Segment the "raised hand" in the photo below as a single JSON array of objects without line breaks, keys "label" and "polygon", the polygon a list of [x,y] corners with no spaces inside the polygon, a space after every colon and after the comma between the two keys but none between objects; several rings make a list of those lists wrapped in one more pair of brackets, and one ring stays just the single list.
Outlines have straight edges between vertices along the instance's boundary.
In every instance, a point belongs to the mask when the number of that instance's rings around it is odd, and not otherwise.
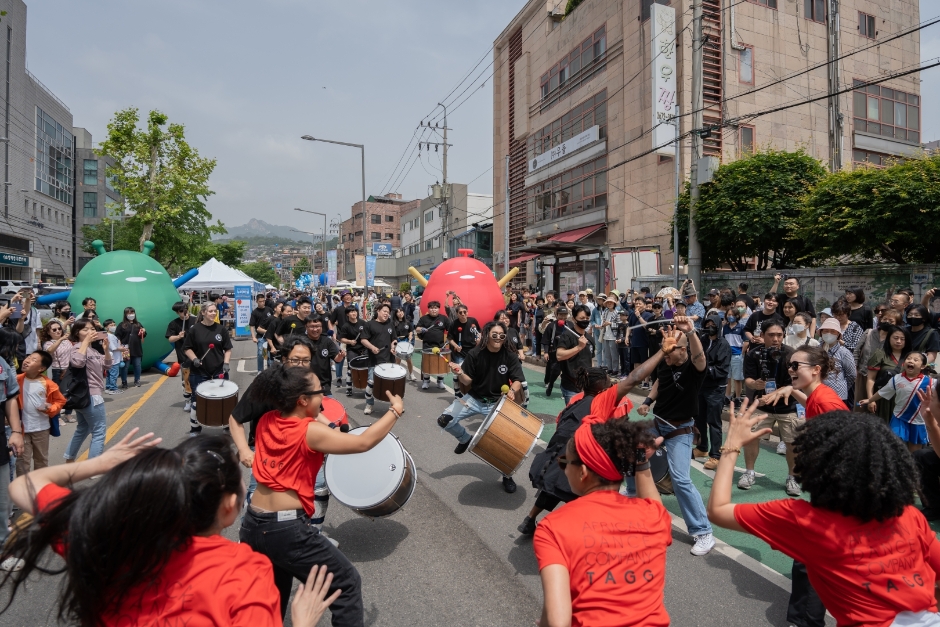
[{"label": "raised hand", "polygon": [[741,448],[759,439],[763,436],[771,433],[772,429],[766,428],[755,431],[752,430],[766,415],[756,413],[758,404],[752,403],[745,399],[737,412],[733,402],[729,407],[729,429],[725,444],[726,448]]}]

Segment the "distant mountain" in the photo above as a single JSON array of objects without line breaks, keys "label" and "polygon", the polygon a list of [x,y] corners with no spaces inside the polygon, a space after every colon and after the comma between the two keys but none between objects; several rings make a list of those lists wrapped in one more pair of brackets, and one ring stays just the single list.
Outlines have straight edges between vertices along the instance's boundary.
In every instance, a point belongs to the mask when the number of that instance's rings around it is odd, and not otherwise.
[{"label": "distant mountain", "polygon": [[233,227],[226,225],[227,233],[223,235],[217,235],[213,236],[213,240],[247,239],[253,237],[273,237],[307,243],[311,241],[309,235],[292,231],[290,226],[273,225],[261,220],[251,219],[247,224]]}]

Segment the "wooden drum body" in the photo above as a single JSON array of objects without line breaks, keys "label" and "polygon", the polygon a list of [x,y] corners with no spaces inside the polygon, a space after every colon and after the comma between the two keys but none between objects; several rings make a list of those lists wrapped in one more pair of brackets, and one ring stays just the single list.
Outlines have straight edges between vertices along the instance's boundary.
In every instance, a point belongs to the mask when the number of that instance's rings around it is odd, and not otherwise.
[{"label": "wooden drum body", "polygon": [[379,400],[388,401],[386,391],[391,391],[392,395],[397,395],[403,397],[405,393],[407,377],[407,370],[404,366],[396,364],[387,363],[375,365],[373,372],[373,397]]},{"label": "wooden drum body", "polygon": [[214,379],[202,383],[195,389],[196,401],[196,418],[200,425],[211,427],[222,427],[228,425],[229,418],[238,401],[238,386],[233,381]]},{"label": "wooden drum body", "polygon": [[451,350],[442,348],[438,354],[432,353],[430,349],[424,349],[422,353],[421,370],[422,374],[431,375],[445,375],[450,373],[450,369],[447,361],[444,357],[449,357]]},{"label": "wooden drum body", "polygon": [[504,396],[481,425],[472,439],[468,450],[480,459],[487,463],[506,476],[511,476],[516,472],[533,449],[543,428],[541,419]]},{"label": "wooden drum body", "polygon": [[[328,456],[325,463],[325,479],[333,497],[360,515],[373,518],[389,516],[400,510],[412,496],[416,485],[416,467],[411,457],[394,434],[390,433],[370,451],[356,454]],[[350,430],[349,435],[361,435],[368,427],[360,427]]]},{"label": "wooden drum body", "polygon": [[348,363],[348,367],[350,372],[353,387],[361,390],[365,390],[368,384],[369,359],[369,355],[360,355],[349,358]]}]

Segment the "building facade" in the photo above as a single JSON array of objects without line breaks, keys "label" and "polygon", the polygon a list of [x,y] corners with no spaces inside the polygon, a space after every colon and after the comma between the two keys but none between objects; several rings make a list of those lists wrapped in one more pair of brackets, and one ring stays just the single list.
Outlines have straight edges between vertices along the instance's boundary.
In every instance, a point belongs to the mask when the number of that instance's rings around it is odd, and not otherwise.
[{"label": "building facade", "polygon": [[[505,263],[521,267],[515,284],[538,284],[544,289],[625,287],[638,274],[671,274],[671,222],[677,181],[672,117],[679,106],[681,135],[691,131],[692,0],[642,0],[585,0],[566,16],[564,1],[530,0],[496,40],[494,50],[494,236],[495,262],[501,272]],[[827,29],[824,0],[704,0],[703,154],[727,163],[760,148],[804,150],[825,163],[830,163],[829,118],[825,98],[769,115],[747,118],[781,104],[809,100],[827,92]],[[838,98],[845,125],[835,143],[843,147],[843,168],[920,151],[919,77],[915,74],[867,87],[862,84],[920,63],[920,47],[917,32],[879,46],[877,42],[919,24],[918,0],[841,0],[840,5],[840,55],[875,44],[841,60],[841,89],[859,88]],[[678,149],[681,180],[688,180],[691,146],[687,138]],[[508,221],[505,208],[506,188],[510,188]]]},{"label": "building facade", "polygon": [[[95,153],[92,136],[85,128],[75,127],[72,131],[74,145],[75,179],[74,206],[77,243],[75,273],[79,271],[95,256],[81,249],[82,226],[98,224],[106,217],[120,218],[125,214],[123,199],[113,186],[111,178],[107,174],[107,168],[114,165],[114,160],[109,157],[100,156]],[[110,251],[113,247],[106,240],[106,245]]]},{"label": "building facade", "polygon": [[[419,201],[415,200],[410,201],[402,199],[401,194],[390,193],[384,196],[370,196],[365,203],[368,219],[366,239],[370,255],[373,243],[391,244],[394,251],[400,248],[400,221],[401,215],[416,206]],[[337,279],[355,281],[355,255],[361,255],[363,250],[363,220],[362,201],[354,204],[351,209],[351,217],[341,223],[337,253]]]}]

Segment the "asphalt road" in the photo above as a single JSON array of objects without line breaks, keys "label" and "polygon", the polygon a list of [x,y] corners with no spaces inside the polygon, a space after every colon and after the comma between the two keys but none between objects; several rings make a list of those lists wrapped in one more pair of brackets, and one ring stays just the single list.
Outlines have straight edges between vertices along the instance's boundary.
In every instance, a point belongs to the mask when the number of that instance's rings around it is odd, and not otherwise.
[{"label": "asphalt road", "polygon": [[[535,491],[528,481],[528,461],[516,475],[518,491],[510,495],[503,491],[498,472],[469,453],[457,457],[453,452],[456,440],[437,426],[434,420],[452,400],[452,393],[434,388],[424,391],[409,382],[404,399],[408,413],[394,430],[418,467],[417,489],[405,507],[391,518],[372,520],[361,517],[332,499],[324,528],[362,574],[367,626],[478,626],[533,625],[541,608],[541,588],[530,540],[515,530],[534,501]],[[673,543],[668,553],[665,601],[674,626],[746,627],[762,624],[785,627],[789,582],[784,576],[723,541],[708,557],[692,557],[689,552],[692,543],[681,520],[674,516]],[[121,436],[134,426],[159,434],[169,447],[188,436],[188,418],[183,412],[179,378],[169,379],[153,371],[144,375],[144,385],[117,397],[106,397],[110,436]],[[54,576],[32,582],[0,619],[0,626],[54,625],[59,580]],[[250,383],[255,364],[253,343],[236,341],[234,356],[245,360],[233,369],[232,378],[244,390]],[[338,397],[355,425],[369,425],[369,417],[362,414],[365,403],[361,393],[349,400],[341,391]],[[59,464],[74,427],[64,424],[62,437],[53,440],[49,459]],[[237,539],[237,524],[224,532],[227,537]],[[483,420],[478,418],[466,424],[471,431]],[[377,412],[387,407],[379,401]]]}]

